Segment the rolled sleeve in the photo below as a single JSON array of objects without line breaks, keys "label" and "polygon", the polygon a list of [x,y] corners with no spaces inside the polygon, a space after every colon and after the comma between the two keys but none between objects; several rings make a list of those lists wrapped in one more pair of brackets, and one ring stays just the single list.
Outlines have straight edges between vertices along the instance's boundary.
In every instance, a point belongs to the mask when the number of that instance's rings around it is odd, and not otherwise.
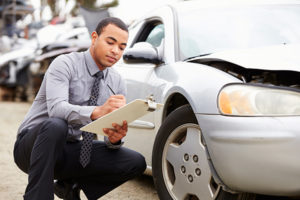
[{"label": "rolled sleeve", "polygon": [[91,117],[92,112],[93,112],[96,107],[97,106],[81,106],[81,110],[80,108],[78,115],[77,113],[77,116],[80,116],[80,120],[81,124],[87,124],[91,122],[92,122]]}]

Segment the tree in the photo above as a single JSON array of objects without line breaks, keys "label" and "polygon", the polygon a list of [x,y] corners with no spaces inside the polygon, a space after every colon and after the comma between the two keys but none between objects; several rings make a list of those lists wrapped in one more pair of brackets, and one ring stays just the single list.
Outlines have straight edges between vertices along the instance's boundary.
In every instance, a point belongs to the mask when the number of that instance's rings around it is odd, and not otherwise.
[{"label": "tree", "polygon": [[[118,0],[113,0],[113,1],[109,3],[103,4],[99,7],[96,7],[95,4],[98,1],[96,0],[76,0],[77,6],[74,8],[76,9],[80,6],[91,9],[95,9],[104,8],[114,7],[118,5],[120,5],[119,4]],[[47,0],[48,5],[49,5],[54,17],[59,15],[59,11],[57,9],[56,5],[57,1],[55,0]],[[74,14],[74,10],[72,11]],[[67,1],[69,0],[65,0]]]},{"label": "tree", "polygon": [[47,0],[47,4],[48,4],[52,12],[53,17],[59,16],[57,15],[59,14],[56,8],[56,0]]}]

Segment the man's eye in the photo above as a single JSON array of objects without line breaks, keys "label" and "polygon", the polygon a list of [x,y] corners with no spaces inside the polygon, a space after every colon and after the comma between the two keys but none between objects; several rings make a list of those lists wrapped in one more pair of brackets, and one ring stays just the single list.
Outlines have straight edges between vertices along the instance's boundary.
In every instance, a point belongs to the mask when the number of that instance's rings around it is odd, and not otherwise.
[{"label": "man's eye", "polygon": [[107,41],[108,44],[111,45],[113,44],[113,42]]}]

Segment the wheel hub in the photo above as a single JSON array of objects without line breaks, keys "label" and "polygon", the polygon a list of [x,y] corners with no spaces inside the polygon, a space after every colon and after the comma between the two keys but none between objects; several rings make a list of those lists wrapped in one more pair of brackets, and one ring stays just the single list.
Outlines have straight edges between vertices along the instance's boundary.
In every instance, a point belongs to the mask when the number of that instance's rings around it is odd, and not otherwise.
[{"label": "wheel hub", "polygon": [[[163,172],[164,178],[167,188],[173,199],[183,200],[190,196],[196,197],[199,199],[207,199],[205,200],[215,199],[220,188],[213,188],[211,183],[212,177],[206,154],[206,149],[202,143],[200,130],[198,125],[192,124],[185,124],[175,129],[170,135],[165,145],[163,161]],[[182,137],[185,141],[181,142],[177,141],[182,141]]]}]

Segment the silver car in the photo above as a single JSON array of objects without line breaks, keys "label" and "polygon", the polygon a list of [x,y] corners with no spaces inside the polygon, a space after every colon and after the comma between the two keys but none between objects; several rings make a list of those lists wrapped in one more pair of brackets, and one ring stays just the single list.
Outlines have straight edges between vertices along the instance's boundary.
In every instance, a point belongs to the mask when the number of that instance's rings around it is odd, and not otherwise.
[{"label": "silver car", "polygon": [[127,81],[128,102],[138,98],[149,98],[164,104],[163,108],[131,123],[125,144],[143,154],[146,158],[148,166],[147,173],[152,173],[160,199],[167,200],[171,199],[180,200],[242,199],[253,200],[270,196],[274,199],[296,196],[300,196],[300,22],[300,1],[289,1],[266,3],[206,4],[201,1],[186,1],[177,4],[165,6],[155,10],[130,26],[130,35],[128,47],[122,59],[115,67]]}]

